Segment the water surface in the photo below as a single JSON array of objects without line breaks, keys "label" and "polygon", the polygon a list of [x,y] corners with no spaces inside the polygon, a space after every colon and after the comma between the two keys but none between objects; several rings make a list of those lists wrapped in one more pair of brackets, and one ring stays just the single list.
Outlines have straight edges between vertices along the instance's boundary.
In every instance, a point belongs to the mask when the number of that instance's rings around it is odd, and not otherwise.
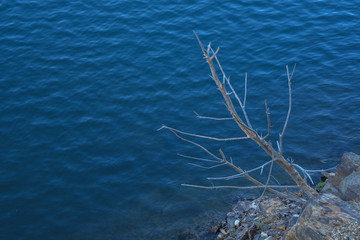
[{"label": "water surface", "polygon": [[[266,97],[271,113],[272,133],[270,140],[275,142],[285,120],[288,105],[287,84],[285,66],[298,63],[292,84],[293,110],[284,140],[284,153],[308,169],[335,166],[345,151],[360,152],[359,94],[360,44],[360,9],[354,1],[304,1],[297,3],[290,1],[198,1],[54,1],[6,0],[0,2],[0,138],[0,205],[0,239],[175,239],[187,230],[196,231],[227,211],[238,194],[251,194],[229,190],[210,191],[180,187],[181,183],[211,184],[205,177],[231,175],[232,170],[225,168],[206,170],[187,165],[188,160],[179,157],[177,153],[201,157],[207,157],[200,150],[181,141],[167,131],[156,131],[163,123],[190,132],[220,137],[235,137],[242,135],[233,122],[197,120],[193,111],[207,116],[228,117],[219,93],[208,75],[209,71],[192,31],[195,28],[206,45],[210,41],[214,47],[220,46],[219,58],[237,90],[242,94],[244,74],[248,71],[248,90],[247,111],[254,127],[259,131],[266,133],[266,117],[263,104]],[[220,147],[239,165],[248,170],[269,159],[250,141],[225,144],[202,141],[212,151],[217,152]],[[278,180],[288,181],[280,171],[276,173]],[[242,179],[227,184],[244,184]]]}]

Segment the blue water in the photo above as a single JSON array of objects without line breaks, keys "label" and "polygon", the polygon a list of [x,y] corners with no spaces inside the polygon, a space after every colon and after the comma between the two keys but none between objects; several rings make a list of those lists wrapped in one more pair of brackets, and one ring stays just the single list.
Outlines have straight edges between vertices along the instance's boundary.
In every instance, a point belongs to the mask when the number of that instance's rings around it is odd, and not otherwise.
[{"label": "blue water", "polygon": [[[263,104],[265,97],[270,108],[272,127],[271,141],[275,142],[285,120],[287,109],[287,87],[285,66],[297,63],[293,83],[293,110],[284,140],[284,152],[306,168],[333,167],[345,151],[360,152],[360,10],[358,1],[199,1],[96,1],[90,0],[57,1],[3,0],[0,4],[0,239],[175,239],[185,236],[184,231],[195,232],[207,227],[211,221],[222,217],[237,196],[246,193],[232,190],[212,191],[181,187],[180,183],[211,184],[205,177],[231,175],[232,171],[226,168],[204,170],[188,165],[188,160],[178,157],[177,153],[201,157],[207,157],[199,149],[181,141],[167,131],[156,131],[163,123],[187,131],[221,137],[242,136],[234,123],[195,119],[194,110],[205,116],[228,117],[218,91],[208,76],[209,71],[192,31],[195,28],[205,44],[211,41],[213,47],[221,46],[219,57],[234,86],[242,94],[244,74],[248,71],[248,94],[247,109],[254,128],[266,133],[266,117]],[[255,144],[248,141],[227,144],[199,141],[215,152],[221,147],[237,164],[249,169],[268,160]],[[288,181],[282,172],[276,172],[277,179]],[[243,184],[244,180],[237,180],[231,184]]]}]

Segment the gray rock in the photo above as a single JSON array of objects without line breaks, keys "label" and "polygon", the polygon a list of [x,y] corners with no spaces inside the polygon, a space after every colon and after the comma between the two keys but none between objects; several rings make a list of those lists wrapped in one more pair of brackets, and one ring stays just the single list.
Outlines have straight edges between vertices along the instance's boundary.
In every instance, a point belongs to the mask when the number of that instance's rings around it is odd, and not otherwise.
[{"label": "gray rock", "polygon": [[289,240],[312,239],[322,240],[323,239],[360,239],[360,206],[359,202],[360,198],[360,156],[353,153],[347,153],[343,155],[341,163],[337,169],[336,174],[330,175],[327,183],[320,195],[314,199],[310,200],[305,207],[297,222],[288,232],[285,239]]},{"label": "gray rock", "polygon": [[359,187],[360,177],[360,158],[358,154],[352,153],[345,153],[342,158],[341,162],[336,171],[336,174],[329,175],[327,183],[323,189],[321,193],[331,193],[337,196],[346,201],[351,200],[360,199],[360,191]]},{"label": "gray rock", "polygon": [[327,235],[334,238],[332,239],[343,239],[336,235],[336,229],[342,228],[342,234],[350,235],[355,239],[360,239],[360,207],[347,202],[332,194],[328,193],[326,194],[322,194],[313,200],[311,200],[305,208],[297,223],[288,231],[286,238],[288,240],[312,239],[325,240]]},{"label": "gray rock", "polygon": [[274,240],[276,239],[271,236],[268,237],[263,240]]},{"label": "gray rock", "polygon": [[350,175],[343,179],[340,183],[339,189],[343,200],[348,201],[353,200],[360,201],[360,172],[359,170],[351,173]]},{"label": "gray rock", "polygon": [[230,229],[235,227],[236,214],[232,212],[229,212],[227,215],[226,222],[227,220],[227,228]]},{"label": "gray rock", "polygon": [[253,240],[260,240],[261,238],[261,234],[258,234],[254,236]]},{"label": "gray rock", "polygon": [[297,214],[297,217],[294,216],[291,218],[289,223],[291,224],[289,225],[294,225],[298,220],[299,216]]}]

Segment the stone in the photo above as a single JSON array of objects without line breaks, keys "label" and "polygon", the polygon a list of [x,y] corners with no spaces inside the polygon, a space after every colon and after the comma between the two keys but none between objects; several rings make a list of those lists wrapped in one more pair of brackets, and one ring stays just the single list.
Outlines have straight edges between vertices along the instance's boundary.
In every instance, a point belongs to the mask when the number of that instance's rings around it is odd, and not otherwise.
[{"label": "stone", "polygon": [[285,224],[278,224],[276,228],[280,230],[285,231],[287,227]]},{"label": "stone", "polygon": [[290,220],[289,223],[291,225],[293,225],[298,221],[299,215],[296,214],[297,216],[294,215]]},{"label": "stone", "polygon": [[356,170],[360,169],[360,156],[354,153],[345,153],[342,158],[341,164],[340,164],[338,168],[337,167],[336,175],[343,178],[349,175],[354,171],[358,171]]},{"label": "stone", "polygon": [[260,240],[261,238],[261,234],[256,234],[258,235],[255,235],[253,240]]},{"label": "stone", "polygon": [[236,215],[232,212],[229,212],[227,215],[227,228],[229,228],[230,229],[235,227],[234,223],[236,219]]},{"label": "stone", "polygon": [[290,205],[291,208],[296,208],[298,206],[296,204],[292,203]]},{"label": "stone", "polygon": [[217,239],[220,240],[224,238],[224,235],[221,233],[220,232],[217,236]]},{"label": "stone", "polygon": [[330,193],[322,194],[308,203],[297,222],[288,232],[285,239],[290,240],[312,239],[325,240],[329,236],[335,239],[344,239],[339,237],[339,234],[336,229],[342,229],[341,235],[348,235],[353,237],[349,239],[360,239],[360,207],[342,200],[338,197]]},{"label": "stone", "polygon": [[237,227],[239,227],[240,223],[240,220],[238,218],[236,221],[235,219],[234,225]]},{"label": "stone", "polygon": [[352,153],[345,153],[340,164],[337,169],[335,174],[327,174],[328,180],[320,195],[308,202],[295,225],[293,225],[287,233],[285,239],[289,240],[312,239],[324,240],[333,239],[360,239],[360,206],[359,202],[360,198],[360,159],[359,155]]},{"label": "stone", "polygon": [[357,171],[355,171],[341,181],[339,187],[340,192],[343,200],[348,201],[352,200],[359,201],[360,201],[360,169]]},{"label": "stone", "polygon": [[359,178],[360,172],[360,158],[358,154],[352,153],[345,153],[342,158],[341,162],[337,169],[335,174],[328,174],[328,179],[327,183],[322,190],[322,193],[331,193],[341,198],[342,199],[347,201],[351,199],[360,199],[360,192],[358,188],[359,186],[358,184],[360,180]]},{"label": "stone", "polygon": [[263,240],[276,240],[271,236],[268,237]]},{"label": "stone", "polygon": [[[274,239],[301,240],[306,239],[327,240],[360,239],[360,159],[359,155],[352,153],[345,153],[335,173],[323,173],[327,178],[326,183],[320,194],[315,198],[308,200],[305,206],[301,203],[284,198],[273,196],[265,196],[259,201],[256,200],[252,201],[246,200],[238,201],[236,205],[232,208],[233,212],[228,214],[225,221],[215,231],[222,240],[245,239],[267,240]],[[301,198],[302,192],[294,192]]]},{"label": "stone", "polygon": [[215,226],[211,228],[210,231],[214,233],[217,233],[219,231],[220,227],[219,226]]},{"label": "stone", "polygon": [[265,210],[266,214],[267,217],[271,219],[275,217],[279,213],[279,209],[283,204],[281,200],[277,198],[270,198],[272,199],[268,199],[262,202],[262,205]]}]

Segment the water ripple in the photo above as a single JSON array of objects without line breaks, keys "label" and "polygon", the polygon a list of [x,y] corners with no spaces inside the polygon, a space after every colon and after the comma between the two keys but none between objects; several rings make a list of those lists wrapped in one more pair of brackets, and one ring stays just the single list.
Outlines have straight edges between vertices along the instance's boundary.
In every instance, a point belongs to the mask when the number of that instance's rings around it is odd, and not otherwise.
[{"label": "water ripple", "polygon": [[[1,196],[0,235],[7,239],[174,239],[180,231],[191,228],[199,215],[204,216],[205,223],[213,215],[213,211],[226,211],[235,192],[208,192],[181,188],[180,183],[187,182],[208,184],[203,179],[209,175],[228,175],[226,168],[207,173],[190,167],[174,153],[202,156],[200,151],[180,141],[168,133],[155,131],[164,123],[189,131],[216,136],[234,134],[234,123],[222,124],[196,120],[193,111],[211,116],[224,117],[228,114],[212,81],[192,31],[196,29],[204,44],[211,41],[213,47],[221,46],[219,57],[237,89],[242,92],[244,72],[248,72],[248,113],[258,131],[266,131],[266,120],[263,110],[263,99],[267,98],[271,113],[274,133],[270,138],[274,143],[287,111],[287,90],[285,65],[298,64],[293,83],[293,108],[285,143],[286,153],[308,168],[319,167],[324,159],[330,165],[334,165],[344,151],[359,151],[359,111],[360,103],[358,74],[360,50],[360,15],[358,6],[352,1],[304,1],[300,2],[230,1],[174,1],[75,1],[69,2],[20,0],[0,2],[0,53],[0,120]],[[240,166],[245,160],[249,166],[266,157],[250,143],[222,146]],[[210,148],[216,150],[220,147],[211,143]]]}]

